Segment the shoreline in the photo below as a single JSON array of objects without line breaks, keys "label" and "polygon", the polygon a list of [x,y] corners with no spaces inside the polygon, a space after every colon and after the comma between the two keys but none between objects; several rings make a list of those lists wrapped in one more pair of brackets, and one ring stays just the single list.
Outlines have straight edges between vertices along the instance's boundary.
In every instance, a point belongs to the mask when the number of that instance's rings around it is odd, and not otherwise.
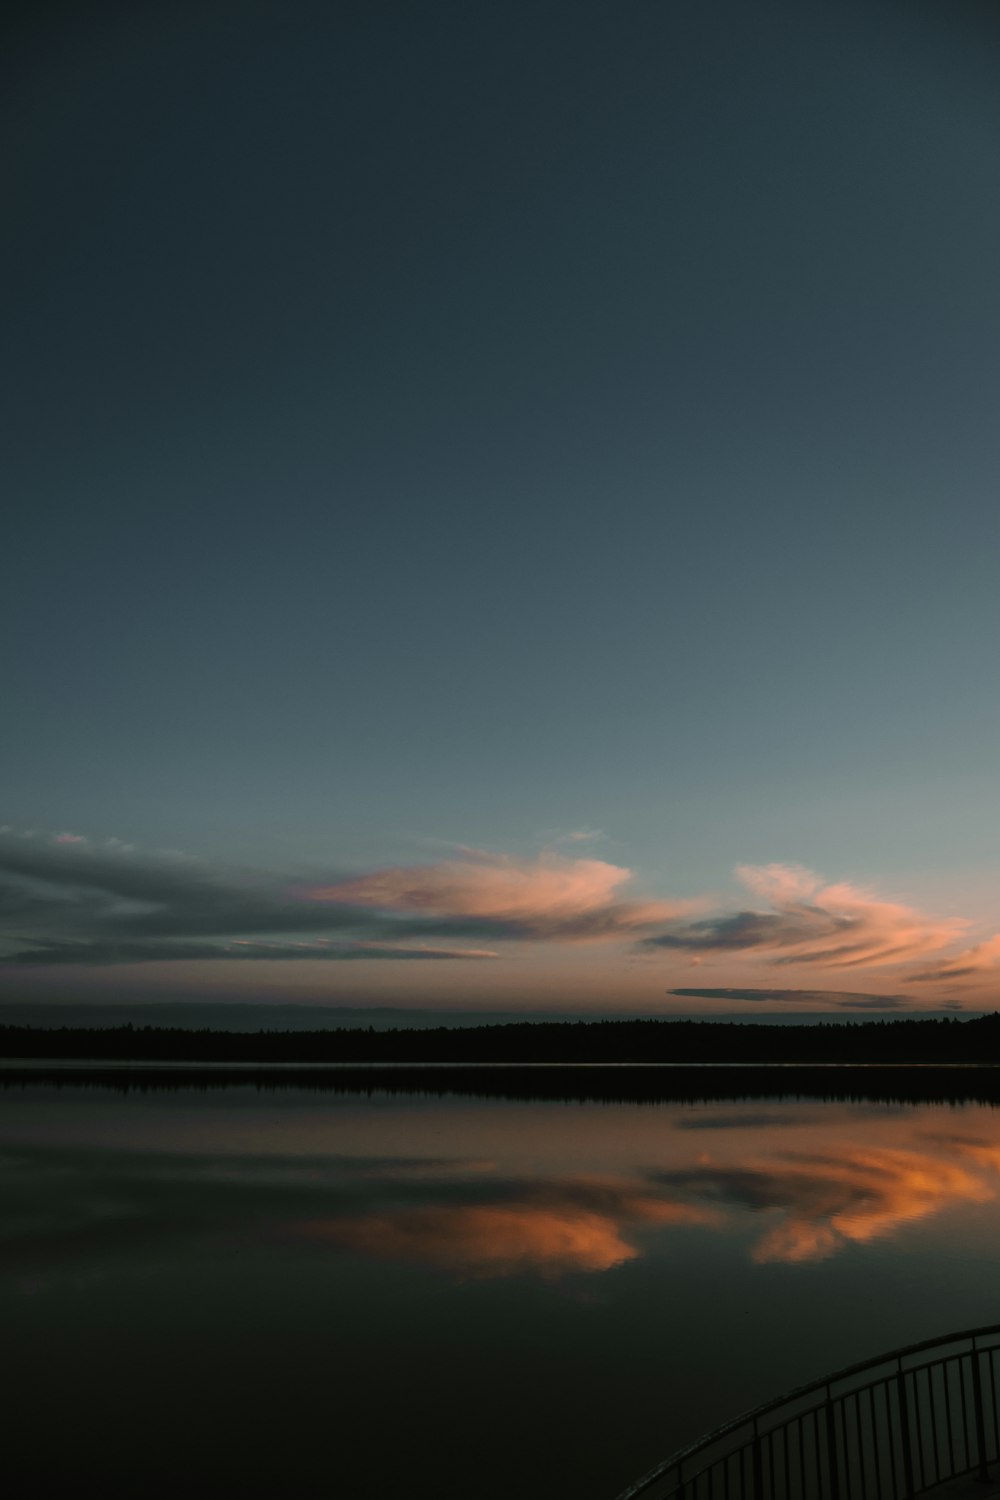
[{"label": "shoreline", "polygon": [[328,1064],[192,1063],[22,1059],[0,1062],[0,1095],[35,1089],[55,1090],[94,1089],[126,1094],[242,1090],[269,1093],[301,1091],[362,1099],[377,1095],[489,1101],[654,1105],[763,1099],[800,1099],[904,1105],[934,1103],[1000,1105],[1000,1066],[993,1064],[550,1064],[425,1064]]}]

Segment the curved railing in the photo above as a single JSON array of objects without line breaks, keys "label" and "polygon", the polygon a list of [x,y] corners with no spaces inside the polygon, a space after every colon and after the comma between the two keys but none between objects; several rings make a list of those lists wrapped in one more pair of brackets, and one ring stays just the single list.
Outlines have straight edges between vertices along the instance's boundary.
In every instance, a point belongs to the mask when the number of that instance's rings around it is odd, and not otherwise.
[{"label": "curved railing", "polygon": [[619,1494],[618,1500],[813,1500],[910,1500],[953,1478],[972,1473],[985,1481],[1000,1458],[997,1361],[1000,1350],[1000,1324],[913,1344],[844,1369],[778,1397],[716,1429],[659,1464]]}]

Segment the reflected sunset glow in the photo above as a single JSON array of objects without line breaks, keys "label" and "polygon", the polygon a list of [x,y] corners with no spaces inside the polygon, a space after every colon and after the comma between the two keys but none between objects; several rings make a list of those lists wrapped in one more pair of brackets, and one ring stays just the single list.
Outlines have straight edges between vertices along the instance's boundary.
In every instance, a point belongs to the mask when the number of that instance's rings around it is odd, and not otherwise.
[{"label": "reflected sunset glow", "polygon": [[681,1226],[714,1223],[719,1216],[712,1208],[659,1198],[630,1184],[584,1182],[554,1186],[536,1201],[466,1206],[445,1205],[372,1214],[341,1222],[331,1221],[303,1225],[302,1232],[308,1237],[325,1238],[351,1249],[381,1258],[411,1261],[476,1276],[501,1276],[531,1271],[551,1278],[567,1272],[604,1272],[640,1255],[627,1230],[645,1224]]},{"label": "reflected sunset glow", "polygon": [[[227,1465],[251,1414],[263,1432],[286,1401],[296,1407],[284,1444],[293,1454],[306,1424],[319,1435],[313,1475],[329,1460],[329,1408],[367,1465],[386,1442],[385,1410],[417,1413],[436,1443],[445,1421],[470,1434],[470,1459],[487,1449],[498,1418],[534,1421],[544,1449],[554,1404],[564,1402],[565,1422],[554,1445],[561,1464],[576,1432],[607,1434],[612,1467],[625,1475],[643,1462],[632,1419],[637,1412],[654,1457],[773,1392],[898,1344],[993,1319],[1000,1212],[1000,1112],[985,1103],[838,1101],[765,1095],[642,1103],[469,1096],[234,1083],[229,1089],[38,1084],[18,1078],[6,1086],[0,1293],[24,1369],[55,1331],[72,1369],[49,1366],[63,1402],[87,1401],[95,1360],[103,1371],[94,1429],[112,1388],[124,1405],[147,1368],[130,1354],[138,1318],[144,1346],[157,1348],[196,1418],[235,1388]],[[155,1377],[144,1394],[143,1451],[152,1451],[159,1422]],[[321,1493],[320,1484],[272,1479],[265,1494]],[[240,1477],[240,1494],[252,1494],[257,1449]],[[572,1492],[588,1499],[589,1448]],[[514,1474],[488,1500],[522,1492]],[[365,1495],[362,1475],[343,1489]]]},{"label": "reflected sunset glow", "polygon": [[[674,1110],[671,1130],[644,1131],[643,1146],[653,1147],[661,1160],[630,1161],[628,1175],[545,1176],[542,1162],[531,1176],[518,1175],[520,1164],[496,1152],[495,1172],[474,1180],[460,1161],[451,1180],[443,1164],[421,1175],[421,1202],[413,1203],[414,1179],[397,1166],[370,1174],[379,1202],[370,1209],[301,1222],[295,1233],[367,1256],[422,1265],[465,1277],[501,1277],[531,1273],[551,1280],[570,1273],[602,1273],[664,1250],[679,1229],[743,1239],[753,1263],[808,1264],[902,1234],[917,1222],[941,1218],[958,1209],[992,1204],[997,1199],[1000,1144],[992,1139],[928,1131],[917,1115],[867,1112],[846,1107],[826,1113],[823,1123],[778,1110],[755,1119],[735,1107],[729,1111]],[[406,1202],[387,1202],[395,1176]],[[615,1156],[612,1142],[596,1142],[604,1158]],[[789,1126],[796,1126],[797,1149],[787,1148]],[[707,1134],[712,1149],[700,1148]]]},{"label": "reflected sunset glow", "polygon": [[940,1212],[952,1202],[987,1202],[995,1196],[995,1187],[965,1168],[933,1155],[898,1151],[855,1152],[840,1159],[813,1160],[801,1173],[793,1167],[784,1182],[789,1191],[788,1217],[760,1240],[754,1250],[755,1261],[775,1260],[791,1262],[821,1259],[836,1252],[846,1242],[864,1243],[892,1232],[906,1223]]}]

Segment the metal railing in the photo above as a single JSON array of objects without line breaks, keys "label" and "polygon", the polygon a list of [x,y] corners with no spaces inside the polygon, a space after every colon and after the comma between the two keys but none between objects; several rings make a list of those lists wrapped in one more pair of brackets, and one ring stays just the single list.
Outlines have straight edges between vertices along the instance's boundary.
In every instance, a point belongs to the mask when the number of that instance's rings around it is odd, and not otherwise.
[{"label": "metal railing", "polygon": [[1000,1350],[1000,1324],[913,1344],[844,1369],[781,1396],[716,1429],[656,1466],[619,1495],[618,1500],[815,1500],[910,1500],[953,1478],[971,1474],[987,1481],[991,1465],[1000,1462],[997,1361]]}]

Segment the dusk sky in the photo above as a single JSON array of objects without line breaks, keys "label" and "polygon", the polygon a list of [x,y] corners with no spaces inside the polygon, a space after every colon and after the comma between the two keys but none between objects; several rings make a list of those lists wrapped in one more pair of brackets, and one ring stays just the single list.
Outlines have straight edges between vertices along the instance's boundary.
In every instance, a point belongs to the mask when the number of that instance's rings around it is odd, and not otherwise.
[{"label": "dusk sky", "polygon": [[996,1008],[1000,987],[1000,691],[1000,90],[1000,16],[972,0],[729,0],[411,5],[260,0],[69,6],[25,5],[4,49],[4,638],[0,753],[0,976],[7,1001],[169,999],[686,1014]]}]

